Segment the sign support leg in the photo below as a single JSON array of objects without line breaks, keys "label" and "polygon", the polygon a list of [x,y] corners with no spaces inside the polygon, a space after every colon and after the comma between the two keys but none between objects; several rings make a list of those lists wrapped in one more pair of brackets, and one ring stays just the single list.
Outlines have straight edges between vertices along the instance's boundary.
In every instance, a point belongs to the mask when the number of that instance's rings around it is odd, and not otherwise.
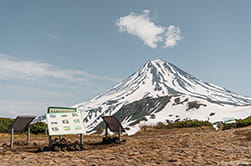
[{"label": "sign support leg", "polygon": [[13,147],[14,137],[14,128],[11,128],[11,132],[10,141],[10,147],[12,148]]},{"label": "sign support leg", "polygon": [[30,126],[28,126],[27,137],[27,143],[29,146],[30,142]]},{"label": "sign support leg", "polygon": [[108,136],[108,127],[106,123],[105,132],[105,138],[109,137]]},{"label": "sign support leg", "polygon": [[52,136],[49,136],[48,139],[49,145],[47,146],[52,147]]},{"label": "sign support leg", "polygon": [[47,138],[48,136],[48,128],[46,126],[45,134]]},{"label": "sign support leg", "polygon": [[83,145],[83,134],[80,134],[80,144]]},{"label": "sign support leg", "polygon": [[120,143],[120,139],[121,127],[119,127],[118,135],[119,141]]}]

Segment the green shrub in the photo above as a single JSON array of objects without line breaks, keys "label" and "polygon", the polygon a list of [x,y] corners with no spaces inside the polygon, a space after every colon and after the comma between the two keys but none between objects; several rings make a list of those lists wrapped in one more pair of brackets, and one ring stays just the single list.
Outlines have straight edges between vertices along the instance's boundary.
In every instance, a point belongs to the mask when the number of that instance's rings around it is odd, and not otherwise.
[{"label": "green shrub", "polygon": [[12,123],[14,120],[15,119],[5,118],[0,118],[0,132],[2,133],[6,133],[8,128],[9,128]]},{"label": "green shrub", "polygon": [[236,125],[237,128],[242,127],[248,126],[251,125],[251,116],[247,118],[242,120],[237,120]]},{"label": "green shrub", "polygon": [[165,123],[160,122],[154,127],[158,129],[163,129],[167,128],[167,125],[163,124]]},{"label": "green shrub", "polygon": [[233,123],[229,123],[231,124],[223,124],[222,129],[223,130],[231,129],[236,127],[238,126]]},{"label": "green shrub", "polygon": [[208,126],[212,126],[212,124],[210,122],[206,121],[190,120],[182,120],[184,121],[179,121],[173,122],[167,121],[167,124],[166,125],[160,122],[156,127],[155,125],[155,128],[160,129],[164,129],[179,128],[197,127]]},{"label": "green shrub", "polygon": [[232,128],[236,126],[236,128],[246,127],[247,126],[251,125],[251,116],[245,119],[242,119],[236,120],[236,124],[224,124],[223,128],[224,130]]},{"label": "green shrub", "polygon": [[35,123],[34,123],[30,125],[30,129],[31,133],[36,134],[40,134],[45,133],[47,127],[46,123],[41,122],[37,122]]}]

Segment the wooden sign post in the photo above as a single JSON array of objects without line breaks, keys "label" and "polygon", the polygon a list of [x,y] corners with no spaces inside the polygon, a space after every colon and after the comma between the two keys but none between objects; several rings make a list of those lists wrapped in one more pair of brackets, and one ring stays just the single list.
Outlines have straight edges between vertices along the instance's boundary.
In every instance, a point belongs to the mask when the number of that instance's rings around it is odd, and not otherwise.
[{"label": "wooden sign post", "polygon": [[83,134],[80,134],[80,144],[83,145]]},{"label": "wooden sign post", "polygon": [[11,128],[11,132],[10,141],[10,147],[12,148],[13,147],[14,137],[14,128]]},{"label": "wooden sign post", "polygon": [[30,142],[30,125],[28,126],[27,137],[27,143],[29,146]]}]

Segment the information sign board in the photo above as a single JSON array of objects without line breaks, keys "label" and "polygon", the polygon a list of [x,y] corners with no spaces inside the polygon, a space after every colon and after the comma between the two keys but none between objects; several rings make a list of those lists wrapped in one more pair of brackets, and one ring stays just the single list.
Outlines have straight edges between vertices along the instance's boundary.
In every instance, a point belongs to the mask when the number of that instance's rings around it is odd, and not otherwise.
[{"label": "information sign board", "polygon": [[50,136],[55,135],[61,135],[78,134],[83,134],[85,133],[85,129],[81,115],[79,112],[68,112],[64,113],[47,113],[46,116],[48,127],[49,134]]}]

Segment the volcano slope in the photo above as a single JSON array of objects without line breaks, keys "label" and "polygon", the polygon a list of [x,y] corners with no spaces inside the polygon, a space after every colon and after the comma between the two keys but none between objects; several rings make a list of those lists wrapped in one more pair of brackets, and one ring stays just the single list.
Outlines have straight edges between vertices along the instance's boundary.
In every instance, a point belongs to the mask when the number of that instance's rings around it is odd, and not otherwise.
[{"label": "volcano slope", "polygon": [[95,133],[96,129],[102,121],[102,116],[113,115],[117,116],[124,127],[128,128],[127,133],[129,134],[133,134],[140,130],[140,125],[153,125],[161,122],[191,119],[195,119],[203,121],[209,121],[212,123],[220,121],[227,117],[233,117],[236,119],[243,119],[251,115],[251,98],[239,95],[226,89],[196,78],[170,63],[157,59],[146,63],[142,68],[127,78],[111,89],[100,95],[90,100],[73,106],[75,108],[80,112],[81,112],[87,129],[87,133]]},{"label": "volcano slope", "polygon": [[[251,165],[251,126],[243,128],[233,129],[222,131],[216,131],[210,127],[196,128],[166,129],[150,129],[145,131],[141,131],[133,136],[123,136],[122,139],[126,139],[126,143],[122,144],[118,144],[100,145],[102,137],[92,135],[84,137],[86,150],[82,151],[64,152],[43,152],[37,153],[33,152],[40,146],[41,147],[46,145],[46,136],[32,136],[32,142],[36,142],[38,146],[16,146],[12,149],[5,147],[0,149],[0,156],[1,166],[26,165],[26,166],[43,165],[52,165],[56,166],[60,165],[75,166],[85,165],[89,166],[94,165],[126,165],[124,166],[140,165],[192,165]],[[8,142],[8,137],[4,136],[0,136],[0,143],[2,144]],[[78,138],[75,136],[64,136],[68,140],[74,141]],[[17,135],[15,140],[18,140]]]}]

